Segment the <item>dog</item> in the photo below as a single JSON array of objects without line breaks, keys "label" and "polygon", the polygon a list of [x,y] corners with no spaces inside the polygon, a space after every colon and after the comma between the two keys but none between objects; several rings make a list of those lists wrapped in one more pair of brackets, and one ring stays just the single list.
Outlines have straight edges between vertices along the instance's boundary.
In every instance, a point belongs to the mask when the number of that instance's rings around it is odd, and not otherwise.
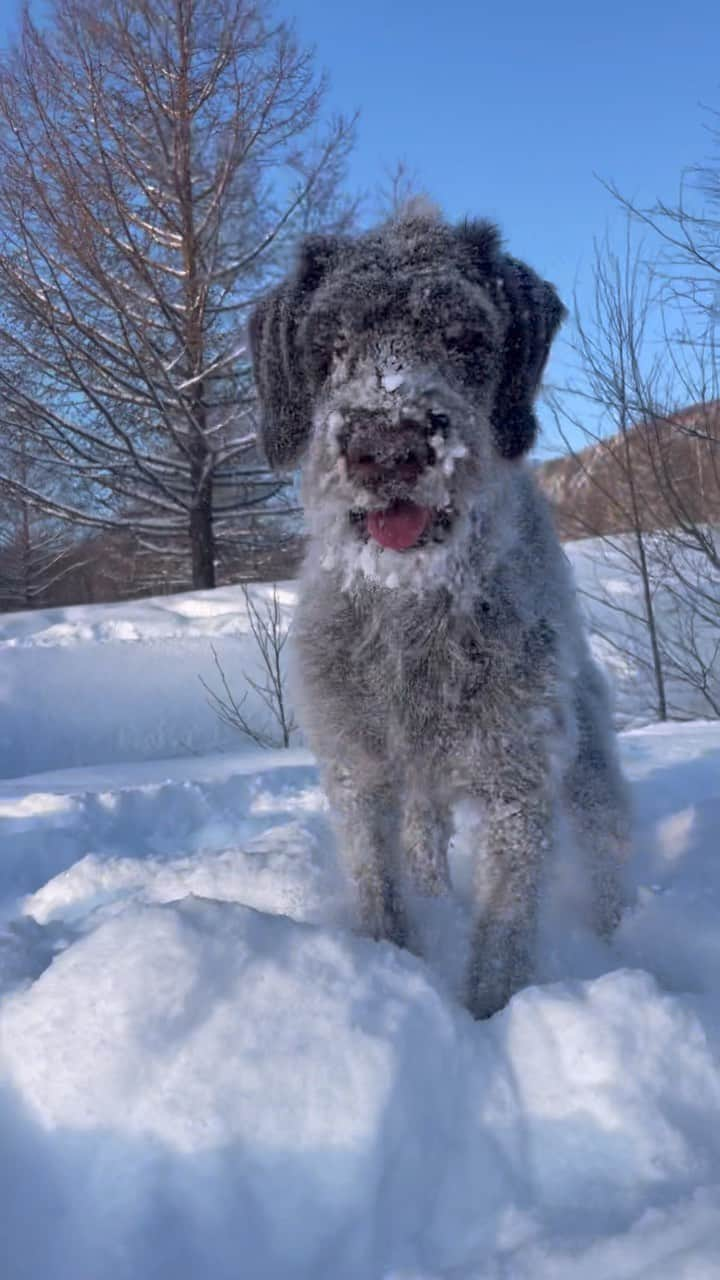
[{"label": "dog", "polygon": [[628,843],[628,800],[615,745],[606,687],[583,633],[571,575],[545,502],[525,460],[539,429],[533,406],[551,343],[566,312],[553,286],[504,251],[496,226],[481,220],[451,224],[422,211],[351,237],[313,235],[303,241],[292,272],[255,308],[248,326],[265,454],[274,469],[301,468],[308,537],[295,625],[301,724],[321,764],[342,853],[355,886],[360,929],[374,938],[415,947],[411,902],[448,893],[448,848],[453,814],[462,802],[464,838],[473,844],[472,927],[463,999],[474,1016],[489,1017],[532,978],[539,897],[560,814],[569,817],[590,884],[592,924],[605,937],[614,931],[624,906],[620,869]]}]

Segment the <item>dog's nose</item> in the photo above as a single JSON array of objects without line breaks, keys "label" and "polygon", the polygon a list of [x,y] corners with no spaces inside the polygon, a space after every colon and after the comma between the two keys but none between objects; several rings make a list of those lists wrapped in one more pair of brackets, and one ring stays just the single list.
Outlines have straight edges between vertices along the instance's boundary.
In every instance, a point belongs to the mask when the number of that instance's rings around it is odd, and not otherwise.
[{"label": "dog's nose", "polygon": [[377,487],[394,480],[411,484],[416,482],[428,466],[432,465],[435,460],[434,451],[428,441],[424,429],[416,422],[406,420],[387,437],[370,436],[364,433],[351,437],[346,449],[347,474],[370,488]]}]

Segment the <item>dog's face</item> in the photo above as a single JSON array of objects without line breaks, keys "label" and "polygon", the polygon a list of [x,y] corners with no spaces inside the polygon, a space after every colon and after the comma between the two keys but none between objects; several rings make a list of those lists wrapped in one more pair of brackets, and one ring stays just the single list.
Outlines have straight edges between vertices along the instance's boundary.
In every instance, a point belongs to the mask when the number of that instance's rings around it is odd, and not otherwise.
[{"label": "dog's face", "polygon": [[553,289],[502,253],[495,228],[482,222],[455,229],[428,217],[391,224],[352,240],[314,239],[306,242],[294,276],[261,304],[251,320],[251,341],[262,414],[262,438],[269,460],[276,465],[295,465],[303,459],[310,523],[332,555],[376,577],[406,577],[410,562],[424,562],[467,527],[468,513],[495,490],[497,477],[530,448],[537,430],[532,405],[552,338],[564,311]]}]

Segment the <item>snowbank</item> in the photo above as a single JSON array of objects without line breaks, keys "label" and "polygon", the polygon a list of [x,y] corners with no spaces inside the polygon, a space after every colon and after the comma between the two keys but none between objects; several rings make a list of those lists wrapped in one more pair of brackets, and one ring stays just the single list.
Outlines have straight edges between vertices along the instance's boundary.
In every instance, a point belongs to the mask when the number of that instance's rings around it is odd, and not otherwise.
[{"label": "snowbank", "polygon": [[[214,591],[94,607],[90,605],[0,616],[0,779],[71,768],[165,759],[189,760],[212,753],[252,751],[254,745],[223,724],[209,706],[200,678],[223,694],[213,655],[214,649],[237,697],[247,692],[249,719],[264,723],[266,716],[244,676],[259,674],[258,657],[241,588],[227,587]],[[655,719],[655,701],[645,629],[631,617],[640,609],[640,589],[622,549],[614,552],[590,539],[566,546],[590,623],[593,648],[613,687],[619,726],[635,727]],[[700,694],[674,679],[667,682],[671,704],[683,719],[708,714],[708,705]],[[279,591],[286,623],[290,623],[295,597],[295,586],[286,583]],[[272,589],[254,586],[251,597],[262,605]],[[668,611],[659,592],[656,602],[663,623],[670,627]]]},{"label": "snowbank", "polygon": [[[106,769],[53,776],[0,784],[0,827],[20,824],[25,895],[0,937],[0,1135],[11,1175],[0,1195],[9,1280],[172,1278],[251,1276],[255,1280],[455,1280],[650,1277],[697,1280],[720,1269],[720,867],[718,859],[720,728],[708,724],[633,732],[622,741],[638,804],[637,906],[610,950],[591,940],[576,921],[546,940],[541,967],[548,984],[523,991],[487,1025],[471,1022],[435,968],[395,948],[354,937],[313,766],[301,753],[196,762],[197,780],[143,777]],[[66,838],[65,869],[47,879],[54,840]]]},{"label": "snowbank", "polygon": [[[106,763],[189,757],[244,747],[241,737],[222,723],[209,706],[201,681],[223,694],[213,655],[214,648],[234,691],[248,691],[247,709],[259,724],[264,718],[258,700],[246,684],[245,673],[258,677],[259,663],[241,588],[234,588],[101,606],[81,606],[0,616],[0,777]],[[294,594],[282,587],[279,599],[289,619]],[[251,596],[260,603],[271,593],[269,588],[253,587]]]},{"label": "snowbank", "polygon": [[[622,751],[635,796],[637,836],[631,871],[638,900],[609,948],[586,933],[569,884],[558,875],[544,921],[535,984],[486,1024],[475,1024],[460,1006],[442,947],[427,961],[356,936],[313,760],[303,750],[261,754],[222,732],[207,709],[196,675],[214,642],[235,678],[254,661],[238,592],[0,619],[0,698],[5,746],[0,793],[0,1226],[3,1280],[226,1280],[636,1280],[707,1280],[720,1274],[720,725],[708,723],[660,726],[623,734]],[[462,902],[443,922],[460,945]]]},{"label": "snowbank", "polygon": [[[684,1202],[720,1172],[720,1078],[700,1018],[678,998],[662,993],[648,974],[619,971],[590,982],[526,990],[489,1026],[478,1026],[444,997],[420,962],[391,948],[240,907],[191,898],[168,907],[132,907],[73,944],[28,989],[6,1001],[0,1019],[6,1088],[20,1105],[25,1135],[42,1155],[50,1219],[45,1221],[47,1275],[215,1277],[370,1277],[417,1265],[435,1272],[476,1265],[488,1255],[551,1267],[570,1243],[583,1276],[607,1276],[590,1262],[598,1239],[634,1229],[647,1210]],[[35,1165],[24,1187],[14,1178],[15,1206],[35,1214]]]},{"label": "snowbank", "polygon": [[[620,728],[634,727],[653,722],[658,717],[658,701],[639,571],[635,568],[637,552],[631,535],[619,535],[607,541],[587,539],[565,545],[577,583],[595,657],[605,669],[614,690],[616,718]],[[720,656],[718,650],[717,603],[720,599],[720,584],[713,580],[708,560],[692,550],[674,551],[678,575],[684,576],[688,607],[679,608],[683,587],[681,579],[667,568],[668,549],[662,533],[649,535],[645,545],[668,713],[671,718],[683,720],[712,716],[720,702]]]}]

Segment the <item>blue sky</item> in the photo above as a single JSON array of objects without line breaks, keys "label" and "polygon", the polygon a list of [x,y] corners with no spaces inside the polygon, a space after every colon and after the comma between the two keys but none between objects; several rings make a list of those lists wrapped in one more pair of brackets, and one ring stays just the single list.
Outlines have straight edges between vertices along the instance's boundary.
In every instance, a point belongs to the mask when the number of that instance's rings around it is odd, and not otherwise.
[{"label": "blue sky", "polygon": [[[675,197],[682,169],[711,154],[703,103],[720,111],[720,5],[706,0],[607,0],[601,5],[552,0],[541,5],[527,0],[488,4],[478,0],[414,3],[410,0],[367,0],[349,5],[341,0],[304,0],[294,7],[282,1],[280,13],[295,17],[300,36],[316,45],[318,61],[330,73],[332,106],[361,110],[357,148],[350,167],[353,185],[373,191],[385,167],[402,157],[451,219],[473,213],[497,219],[511,249],[556,283],[568,304],[576,288],[581,306],[587,292],[594,238],[624,236],[623,221],[596,175],[614,182],[625,194],[641,202]],[[560,345],[550,375],[562,376],[567,363]]]},{"label": "blue sky", "polygon": [[[360,0],[277,0],[276,13],[295,20],[301,39],[316,46],[318,63],[331,77],[329,108],[360,112],[357,147],[350,164],[350,185],[373,194],[386,169],[402,158],[449,217],[488,216],[498,221],[511,250],[556,283],[566,303],[587,300],[594,238],[624,236],[622,219],[597,177],[614,181],[623,192],[640,202],[675,197],[682,169],[710,156],[705,105],[720,110],[720,4],[707,0],[607,0],[601,5],[555,0],[487,4],[478,0]],[[0,39],[12,25],[18,5],[0,0]],[[559,342],[549,376],[561,381],[570,366]],[[546,443],[553,445],[552,432],[546,424]]]}]

